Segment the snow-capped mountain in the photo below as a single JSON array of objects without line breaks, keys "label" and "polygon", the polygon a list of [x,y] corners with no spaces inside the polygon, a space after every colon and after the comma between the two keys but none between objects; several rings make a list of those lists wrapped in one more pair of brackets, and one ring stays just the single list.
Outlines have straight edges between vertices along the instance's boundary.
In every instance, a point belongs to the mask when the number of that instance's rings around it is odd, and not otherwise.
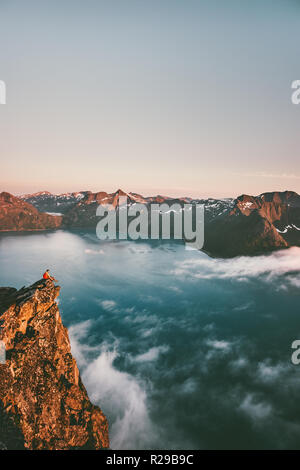
[{"label": "snow-capped mountain", "polygon": [[54,217],[45,213],[42,213],[29,203],[6,192],[2,192],[0,195],[0,231],[23,231],[46,230],[55,229],[60,227],[62,223],[62,217],[58,216]]},{"label": "snow-capped mountain", "polygon": [[212,219],[211,223],[205,224],[205,251],[216,256],[233,256],[247,254],[257,254],[272,250],[286,248],[292,246],[300,246],[300,197],[297,193],[291,191],[279,192],[264,193],[258,196],[241,195],[234,202],[233,208],[220,216]]},{"label": "snow-capped mountain", "polygon": [[[22,220],[22,211],[26,213],[26,227],[42,226],[39,221],[43,215],[48,217],[47,226],[70,228],[95,229],[99,219],[96,215],[96,210],[99,205],[110,205],[115,208],[121,205],[121,197],[127,197],[127,205],[143,204],[148,208],[152,203],[160,204],[164,203],[170,206],[176,204],[180,206],[179,211],[184,210],[184,203],[197,204],[203,204],[205,208],[205,239],[204,250],[212,256],[230,257],[240,255],[256,254],[276,249],[292,246],[300,246],[300,196],[292,191],[264,193],[258,196],[243,195],[235,199],[209,199],[174,198],[159,195],[148,197],[132,192],[127,193],[119,189],[113,193],[84,191],[67,193],[56,195],[45,191],[16,198],[6,194],[2,202],[2,217],[0,213],[0,230],[23,230],[23,224],[15,221],[15,214],[18,213],[18,221]],[[35,222],[30,223],[30,214],[34,214]],[[51,219],[51,215],[63,215]],[[10,204],[6,202],[10,196]]]},{"label": "snow-capped mountain", "polygon": [[28,194],[20,196],[20,200],[21,199],[37,208],[41,212],[46,212],[50,214],[64,214],[72,207],[89,194],[92,192],[88,191],[83,191],[67,193],[59,194],[53,194],[47,191],[42,191],[32,194]]}]

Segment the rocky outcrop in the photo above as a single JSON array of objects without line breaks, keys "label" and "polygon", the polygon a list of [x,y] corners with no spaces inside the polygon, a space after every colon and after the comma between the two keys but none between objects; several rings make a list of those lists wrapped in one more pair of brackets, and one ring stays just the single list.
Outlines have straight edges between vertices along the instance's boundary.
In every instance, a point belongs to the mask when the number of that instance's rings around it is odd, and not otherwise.
[{"label": "rocky outcrop", "polygon": [[6,363],[0,365],[0,448],[13,449],[48,449],[52,450],[69,449],[103,449],[109,447],[108,428],[107,420],[101,410],[90,402],[86,390],[82,383],[75,359],[72,356],[67,329],[63,326],[56,300],[61,288],[53,286],[53,282],[41,280],[29,287],[18,290],[11,288],[0,288],[0,319],[1,337],[6,349]]},{"label": "rocky outcrop", "polygon": [[0,195],[0,231],[22,231],[45,230],[57,229],[62,224],[62,217],[58,216],[54,216],[44,213],[39,212],[35,207],[19,198],[16,197],[6,192],[2,192]]},{"label": "rocky outcrop", "polygon": [[262,253],[291,246],[300,246],[300,196],[294,192],[287,191],[283,192],[265,193],[255,197],[247,195],[243,195],[237,198],[233,208],[229,209],[219,216],[210,221],[205,227],[205,243],[204,250],[208,253],[214,256],[221,256],[230,257],[240,255],[249,255]]}]

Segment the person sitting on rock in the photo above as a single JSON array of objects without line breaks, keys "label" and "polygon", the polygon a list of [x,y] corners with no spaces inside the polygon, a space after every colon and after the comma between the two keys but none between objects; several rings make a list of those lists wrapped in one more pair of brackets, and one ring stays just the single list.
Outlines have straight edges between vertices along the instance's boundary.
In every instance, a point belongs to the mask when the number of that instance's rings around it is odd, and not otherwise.
[{"label": "person sitting on rock", "polygon": [[58,282],[54,277],[50,276],[49,271],[49,269],[47,269],[43,275],[43,278],[46,282],[46,280],[50,280],[54,282]]}]

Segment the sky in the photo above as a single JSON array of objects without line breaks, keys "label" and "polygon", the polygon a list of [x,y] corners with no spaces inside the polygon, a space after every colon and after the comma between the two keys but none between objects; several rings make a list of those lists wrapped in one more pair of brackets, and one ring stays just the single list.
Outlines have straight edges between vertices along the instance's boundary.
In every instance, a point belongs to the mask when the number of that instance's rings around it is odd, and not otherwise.
[{"label": "sky", "polygon": [[273,190],[300,190],[299,128],[300,122],[300,107],[291,103],[291,83],[300,78],[299,50],[300,38],[300,0],[145,0],[0,0],[0,79],[6,82],[8,103],[0,106],[0,189],[16,194],[46,190],[56,193],[81,190],[113,191],[119,188],[148,195],[232,197],[245,193],[254,195]]}]

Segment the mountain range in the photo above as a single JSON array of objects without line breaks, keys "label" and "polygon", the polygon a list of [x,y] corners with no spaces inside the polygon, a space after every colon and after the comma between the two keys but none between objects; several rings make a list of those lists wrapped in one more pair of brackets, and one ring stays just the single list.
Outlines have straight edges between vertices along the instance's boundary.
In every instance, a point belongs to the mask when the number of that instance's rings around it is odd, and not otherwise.
[{"label": "mountain range", "polygon": [[0,231],[19,231],[65,229],[94,229],[100,218],[95,215],[98,204],[110,204],[114,207],[118,206],[120,197],[127,196],[128,205],[139,203],[149,207],[151,203],[165,203],[170,206],[176,203],[183,207],[185,203],[196,204],[203,204],[205,208],[205,238],[204,251],[212,256],[221,257],[231,257],[239,255],[252,255],[293,246],[300,246],[300,196],[295,192],[289,191],[264,193],[258,196],[242,195],[235,199],[228,198],[224,199],[194,199],[186,197],[180,198],[173,198],[161,195],[146,197],[133,192],[127,193],[119,189],[115,193],[83,191],[67,193],[56,195],[45,191],[17,197],[5,192],[0,193]]}]

